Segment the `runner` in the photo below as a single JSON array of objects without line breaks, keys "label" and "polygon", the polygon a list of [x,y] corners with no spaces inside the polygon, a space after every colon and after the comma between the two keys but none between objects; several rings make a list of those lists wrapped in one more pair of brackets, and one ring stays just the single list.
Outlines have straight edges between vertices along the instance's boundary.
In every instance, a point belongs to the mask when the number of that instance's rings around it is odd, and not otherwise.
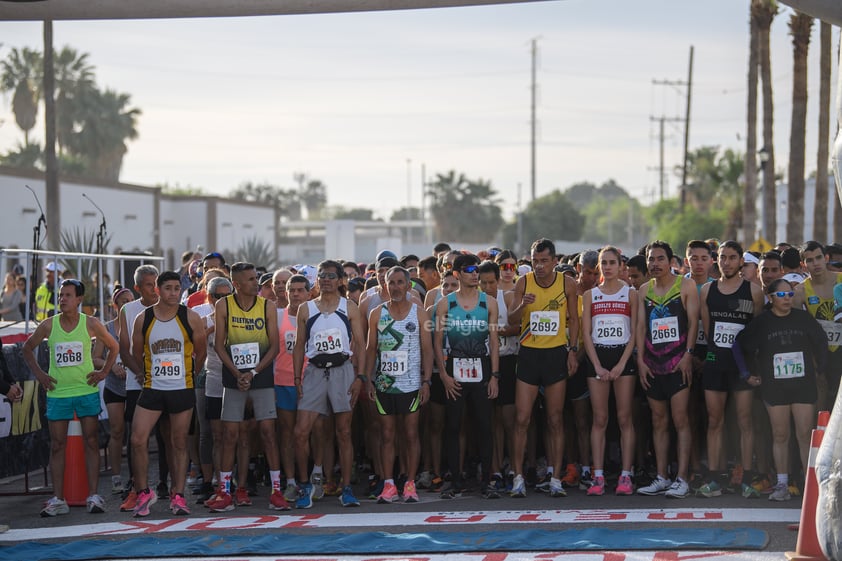
[{"label": "runner", "polygon": [[293,274],[289,269],[279,269],[272,275],[272,286],[274,294],[276,306],[279,309],[286,309],[289,305],[289,300],[287,292],[287,283]]},{"label": "runner", "polygon": [[409,299],[410,275],[403,267],[393,267],[385,274],[389,300],[370,311],[366,362],[371,373],[368,386],[370,401],[375,402],[381,418],[381,454],[384,470],[384,487],[377,499],[378,503],[396,502],[400,496],[394,480],[393,468],[396,449],[395,434],[400,426],[402,449],[406,456],[407,478],[401,493],[405,502],[418,502],[415,480],[420,457],[420,444],[418,432],[420,409],[429,399],[432,374],[433,352],[430,331],[421,327],[429,324],[429,316],[423,308]]},{"label": "runner", "polygon": [[[345,507],[360,506],[351,486],[351,474],[354,457],[351,435],[351,424],[353,409],[366,380],[364,375],[354,372],[365,372],[365,358],[362,350],[363,332],[362,318],[357,306],[338,294],[344,273],[341,263],[327,259],[318,265],[320,296],[300,306],[297,315],[297,332],[293,355],[294,381],[298,391],[298,409],[295,426],[296,460],[301,481],[307,481],[307,465],[310,455],[309,439],[318,416],[333,412],[336,437],[339,448],[343,490],[339,502]],[[311,507],[314,490],[312,483],[302,483],[296,507],[307,508]],[[310,360],[304,369],[304,356]]]},{"label": "runner", "polygon": [[[50,436],[50,472],[55,495],[47,501],[41,512],[41,517],[52,517],[70,512],[65,497],[64,480],[66,448],[69,422],[78,416],[85,445],[85,459],[88,487],[91,493],[85,501],[88,513],[105,513],[105,501],[97,494],[99,475],[98,415],[101,411],[100,399],[97,384],[105,379],[115,363],[119,349],[118,345],[98,319],[79,312],[85,291],[84,283],[75,279],[68,279],[61,282],[59,289],[59,314],[41,322],[22,347],[23,358],[38,382],[47,392],[46,416],[48,420]],[[104,342],[109,353],[101,369],[94,370],[91,341],[93,337]],[[48,344],[50,360],[49,373],[42,371],[33,351],[46,339]]]},{"label": "runner", "polygon": [[[778,482],[768,499],[775,501],[786,501],[792,499],[788,488],[790,468],[789,457],[790,423],[794,422],[802,466],[807,471],[811,432],[814,427],[817,395],[817,373],[822,371],[828,352],[823,330],[809,313],[796,308],[793,303],[794,290],[792,284],[783,278],[770,283],[766,291],[773,305],[751,322],[737,335],[733,351],[742,377],[752,386],[759,386],[771,422],[774,439],[773,454]],[[753,374],[746,365],[752,358],[757,362]]]},{"label": "runner", "polygon": [[[774,251],[770,251],[763,254],[761,257],[759,269],[759,276],[764,295],[768,294],[767,290],[771,283],[783,276],[783,272],[780,254]],[[768,296],[765,296],[765,302],[769,302]]]},{"label": "runner", "polygon": [[740,378],[731,350],[735,337],[763,308],[763,298],[760,286],[742,278],[740,274],[743,263],[743,249],[736,241],[730,240],[722,243],[719,248],[718,261],[721,278],[703,286],[700,298],[701,316],[705,332],[711,334],[702,378],[707,412],[707,443],[708,473],[707,482],[697,490],[697,495],[709,498],[721,495],[723,489],[731,485],[723,452],[724,446],[725,406],[730,393],[735,402],[740,438],[740,463],[742,474],[739,484],[744,497],[748,498],[760,496],[751,486],[754,444],[754,433],[752,416],[753,388]]},{"label": "runner", "polygon": [[[466,404],[471,403],[472,415],[466,417],[469,430],[473,427],[482,466],[481,492],[484,499],[500,498],[496,488],[490,481],[490,472],[492,451],[491,424],[492,401],[498,395],[499,365],[499,343],[496,334],[498,311],[497,300],[479,291],[479,257],[470,254],[457,256],[453,263],[454,274],[459,282],[459,289],[440,300],[436,306],[436,320],[434,341],[436,358],[447,398],[446,405],[445,445],[448,465],[451,471],[451,482],[441,490],[441,498],[450,499],[460,496],[465,487],[460,467],[460,448],[459,435]],[[450,349],[446,363],[444,359],[444,339],[446,335]]]},{"label": "runner", "polygon": [[[283,496],[280,486],[280,461],[276,437],[275,421],[276,417],[273,369],[273,361],[279,350],[276,306],[258,295],[258,280],[255,267],[252,263],[239,262],[232,265],[231,270],[234,293],[216,302],[215,312],[216,332],[214,343],[216,352],[223,364],[223,392],[221,418],[223,422],[224,440],[221,462],[220,486],[216,499],[205,503],[213,513],[233,510],[235,506],[231,491],[231,478],[241,425],[245,419],[246,400],[251,399],[269,469],[271,484],[269,508],[273,510],[288,510],[289,506]],[[250,504],[244,481],[239,480],[237,491],[237,501],[245,506]]]},{"label": "runner", "polygon": [[495,260],[499,267],[500,271],[499,289],[505,292],[513,291],[515,286],[515,280],[517,276],[517,260],[515,254],[509,250],[503,250],[496,255]]},{"label": "runner", "polygon": [[593,422],[590,436],[594,471],[593,482],[587,491],[587,495],[603,495],[605,488],[604,466],[605,446],[605,435],[609,413],[609,395],[613,386],[617,411],[617,420],[621,433],[622,469],[615,491],[616,495],[630,495],[634,492],[631,479],[635,444],[635,433],[632,421],[632,404],[636,382],[636,369],[631,359],[634,346],[632,326],[636,325],[638,300],[636,290],[628,286],[618,277],[620,266],[620,251],[607,245],[599,253],[599,271],[603,280],[599,285],[585,292],[583,299],[583,313],[582,322],[585,348],[589,359],[587,379],[593,411]]},{"label": "runner", "polygon": [[[538,239],[531,246],[532,271],[519,278],[516,283],[513,300],[518,305],[509,312],[509,323],[521,325],[515,398],[516,416],[514,445],[511,459],[515,476],[511,494],[515,497],[525,497],[525,482],[523,476],[523,465],[527,433],[534,403],[541,385],[544,389],[546,424],[549,444],[548,465],[561,466],[564,452],[564,433],[563,412],[567,378],[575,374],[578,367],[577,345],[568,346],[569,341],[577,341],[579,335],[578,292],[575,280],[555,271],[556,255],[554,243],[547,239]],[[549,491],[551,496],[566,496],[560,480],[554,477],[550,480]]]},{"label": "runner", "polygon": [[[691,342],[695,341],[698,328],[699,304],[698,294],[694,281],[671,273],[672,248],[664,241],[654,241],[647,246],[647,265],[652,279],[641,287],[636,335],[637,339],[639,377],[647,395],[652,415],[653,437],[657,466],[657,478],[649,485],[637,489],[638,494],[650,495],[665,494],[670,498],[685,498],[690,494],[687,479],[692,438],[688,417],[689,386],[692,380],[692,357],[694,350]],[[677,434],[677,476],[674,482],[667,478],[667,465],[669,458],[669,420],[669,411]]]},{"label": "runner", "polygon": [[143,377],[142,390],[138,398],[132,426],[131,441],[135,486],[139,490],[134,513],[134,517],[147,517],[150,513],[150,508],[157,500],[156,492],[148,488],[148,442],[151,433],[162,414],[169,415],[170,426],[172,481],[170,509],[174,515],[189,515],[190,511],[185,501],[184,492],[188,463],[187,439],[196,399],[194,388],[195,364],[204,364],[206,356],[206,337],[203,323],[198,314],[179,304],[181,291],[180,274],[168,270],[157,277],[159,301],[136,317],[132,334],[132,348],[134,363],[142,366]]},{"label": "runner", "polygon": [[628,275],[631,286],[638,290],[639,290],[642,285],[649,280],[647,267],[646,266],[646,259],[644,255],[633,255],[628,262]]},{"label": "runner", "polygon": [[758,285],[760,285],[759,273],[760,257],[761,256],[759,252],[747,251],[743,255],[743,265],[740,271],[740,275],[743,279]]}]

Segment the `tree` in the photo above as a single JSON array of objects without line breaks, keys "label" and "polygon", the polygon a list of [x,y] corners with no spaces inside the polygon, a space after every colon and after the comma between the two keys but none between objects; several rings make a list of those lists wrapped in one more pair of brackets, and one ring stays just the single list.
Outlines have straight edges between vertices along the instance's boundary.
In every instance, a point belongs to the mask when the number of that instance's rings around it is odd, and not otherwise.
[{"label": "tree", "polygon": [[320,180],[310,178],[305,172],[298,172],[293,175],[294,179],[298,185],[298,196],[301,203],[307,211],[307,220],[315,220],[321,218],[321,214],[327,203],[327,186]]},{"label": "tree", "polygon": [[430,210],[435,224],[436,238],[453,242],[478,243],[485,243],[495,239],[503,223],[500,201],[490,182],[482,180],[468,180],[463,173],[458,175],[452,170],[445,174],[436,174],[436,179],[429,183],[427,193],[431,198]]},{"label": "tree", "polygon": [[171,185],[168,183],[157,183],[156,187],[160,188],[163,194],[179,196],[204,196],[208,194],[202,187],[195,187],[189,184],[183,186],[178,183]]},{"label": "tree", "polygon": [[595,184],[588,182],[580,182],[569,187],[563,192],[570,204],[577,208],[583,208],[589,204],[597,190],[597,186]]},{"label": "tree", "polygon": [[19,49],[13,48],[7,58],[0,63],[2,70],[0,74],[0,89],[4,92],[13,92],[12,103],[12,109],[17,124],[24,131],[24,145],[29,146],[29,133],[35,126],[38,109],[38,105],[41,95],[42,67],[43,63],[40,52],[27,48]]},{"label": "tree", "polygon": [[[829,139],[830,129],[830,107],[832,43],[831,25],[823,20],[820,25],[820,63],[819,72],[820,80],[818,126],[818,139],[814,213],[817,218],[813,221],[814,227],[812,238],[824,242],[834,238],[828,237],[827,223],[828,205],[827,207],[828,193]],[[837,205],[834,215],[840,213]]]},{"label": "tree", "polygon": [[276,258],[272,250],[272,244],[264,240],[257,236],[252,236],[244,241],[235,252],[235,261],[252,263],[256,266],[263,266],[270,270],[274,269],[276,265]]},{"label": "tree", "polygon": [[43,153],[40,144],[27,144],[23,145],[19,143],[16,148],[0,156],[0,162],[4,165],[21,169],[40,169],[42,164],[42,159]]},{"label": "tree", "polygon": [[356,207],[352,208],[347,208],[339,206],[332,209],[332,218],[336,220],[376,221],[373,215],[374,209]]},{"label": "tree", "polygon": [[763,165],[763,232],[767,237],[775,238],[777,229],[776,217],[777,207],[775,181],[775,156],[773,134],[774,112],[771,67],[770,31],[772,22],[778,11],[777,0],[752,0],[752,17],[756,19],[758,35],[758,52],[763,103],[763,148],[768,159]]},{"label": "tree", "polygon": [[[545,237],[554,240],[566,240],[575,241],[581,239],[585,224],[585,216],[577,210],[565,193],[557,189],[548,194],[531,201],[523,212],[522,221],[523,245],[528,246],[534,240]],[[517,239],[517,220],[506,225],[503,229],[503,243],[505,247],[515,247]]]},{"label": "tree", "polygon": [[95,94],[95,84],[94,67],[88,63],[89,54],[85,53],[80,54],[75,49],[65,46],[61,51],[55,54],[55,73],[57,132],[57,140],[60,154],[64,153],[64,148],[76,131],[77,121],[78,116],[83,113],[87,97]]},{"label": "tree", "polygon": [[628,247],[638,247],[648,239],[649,227],[644,218],[644,211],[640,202],[624,193],[624,196],[608,197],[602,194],[597,194],[581,212],[585,218],[585,224],[581,241],[599,245],[611,244],[616,245],[624,244]]},{"label": "tree", "polygon": [[652,238],[667,241],[676,253],[681,254],[689,241],[693,239],[702,239],[721,236],[724,230],[726,221],[726,213],[719,209],[714,209],[704,214],[694,207],[688,205],[683,213],[679,212],[679,204],[677,199],[664,199],[646,210],[651,223],[656,225]]},{"label": "tree", "polygon": [[747,156],[745,163],[745,184],[742,220],[745,242],[749,244],[755,240],[757,225],[756,207],[757,189],[757,162],[754,156],[757,152],[757,105],[759,46],[759,32],[757,19],[753,15],[753,9],[750,4],[749,25],[750,35],[749,44],[747,115],[746,152]]},{"label": "tree", "polygon": [[389,220],[391,221],[408,220],[420,220],[422,217],[422,209],[415,207],[403,207],[393,212]]},{"label": "tree", "polygon": [[796,10],[791,16],[789,24],[793,47],[793,84],[789,163],[788,170],[788,209],[786,233],[786,239],[793,243],[802,242],[804,215],[806,119],[807,105],[807,57],[813,18]]},{"label": "tree", "polygon": [[292,220],[301,220],[301,205],[299,197],[299,192],[295,189],[285,189],[267,182],[261,183],[243,182],[229,193],[230,198],[248,201],[257,202],[278,208],[279,216]]}]

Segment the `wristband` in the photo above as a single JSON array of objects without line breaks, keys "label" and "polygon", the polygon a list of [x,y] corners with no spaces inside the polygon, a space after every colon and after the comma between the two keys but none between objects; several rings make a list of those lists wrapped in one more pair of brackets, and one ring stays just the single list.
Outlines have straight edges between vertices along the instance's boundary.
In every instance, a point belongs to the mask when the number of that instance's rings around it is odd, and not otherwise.
[{"label": "wristband", "polygon": [[686,349],[686,353],[689,354],[693,354],[694,352],[694,347],[689,347]]},{"label": "wristband", "polygon": [[499,372],[493,372],[492,371],[491,376],[496,379],[500,379],[501,376]]},{"label": "wristband", "polygon": [[424,379],[426,380],[422,380],[422,385],[425,384],[431,387],[432,385],[432,380],[430,379]]},{"label": "wristband", "polygon": [[572,352],[577,353],[579,349],[578,346],[568,346],[567,348],[569,352]]},{"label": "wristband", "polygon": [[364,383],[365,383],[369,380],[368,379],[365,375],[359,374],[357,375],[357,379],[358,379]]},{"label": "wristband", "polygon": [[252,375],[252,377],[257,377],[255,376],[259,373],[254,369],[251,369],[250,372]]}]

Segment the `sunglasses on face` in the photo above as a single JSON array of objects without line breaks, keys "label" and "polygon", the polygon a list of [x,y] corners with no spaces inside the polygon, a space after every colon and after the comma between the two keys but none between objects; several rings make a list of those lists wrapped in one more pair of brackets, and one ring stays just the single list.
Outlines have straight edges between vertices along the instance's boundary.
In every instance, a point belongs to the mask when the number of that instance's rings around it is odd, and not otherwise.
[{"label": "sunglasses on face", "polygon": [[517,267],[515,263],[503,263],[499,265],[501,271],[515,271]]},{"label": "sunglasses on face", "polygon": [[334,272],[323,272],[318,274],[318,278],[322,280],[335,280],[339,278],[338,274]]},{"label": "sunglasses on face", "polygon": [[447,271],[448,271],[452,270],[453,266],[452,263],[448,262],[444,262],[442,265],[442,268]]},{"label": "sunglasses on face", "polygon": [[794,292],[792,291],[779,291],[774,293],[778,298],[788,297],[792,298],[794,296]]},{"label": "sunglasses on face", "polygon": [[471,266],[466,266],[461,269],[462,272],[471,274],[474,273],[478,272],[478,266],[476,265],[469,265]]}]

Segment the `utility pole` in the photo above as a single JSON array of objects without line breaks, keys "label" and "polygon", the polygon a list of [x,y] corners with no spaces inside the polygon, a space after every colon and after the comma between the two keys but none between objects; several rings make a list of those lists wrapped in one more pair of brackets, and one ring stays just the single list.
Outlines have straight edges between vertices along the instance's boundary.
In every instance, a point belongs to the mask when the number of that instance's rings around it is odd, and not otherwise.
[{"label": "utility pole", "polygon": [[666,189],[666,184],[665,149],[665,122],[682,122],[683,118],[677,117],[668,118],[662,114],[660,117],[650,116],[650,121],[659,123],[659,165],[655,168],[648,169],[657,169],[659,173],[659,200],[664,200]]},{"label": "utility pole", "polygon": [[[692,83],[694,48],[691,44],[690,51],[687,81],[663,80],[652,80],[652,85],[686,87],[686,110],[684,118],[665,119],[668,121],[684,122],[684,149],[682,171],[682,179],[680,187],[680,212],[684,211],[686,200],[689,148],[689,131]],[[651,117],[650,117],[651,120],[657,120]]]},{"label": "utility pole", "polygon": [[536,117],[536,109],[537,87],[536,77],[537,55],[537,37],[531,40],[531,117],[530,121],[531,129],[530,139],[531,153],[530,186],[531,184],[531,200],[535,200],[536,196],[536,130],[537,126]]}]

